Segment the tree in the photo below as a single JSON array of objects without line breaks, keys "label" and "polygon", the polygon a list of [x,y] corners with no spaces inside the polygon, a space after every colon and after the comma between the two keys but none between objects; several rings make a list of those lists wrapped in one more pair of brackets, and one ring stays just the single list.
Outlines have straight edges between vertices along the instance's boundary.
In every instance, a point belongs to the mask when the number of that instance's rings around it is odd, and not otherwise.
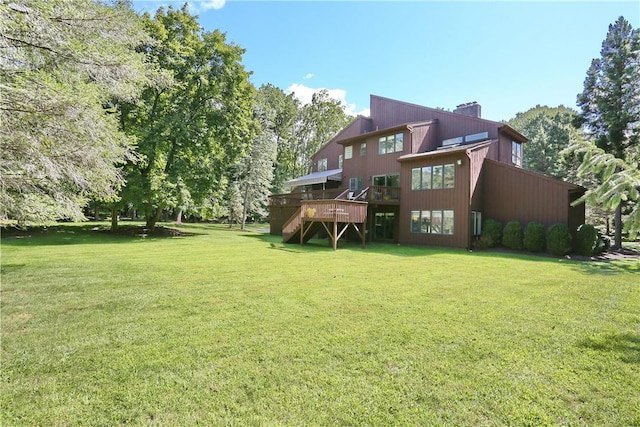
[{"label": "tree", "polygon": [[278,129],[278,120],[281,112],[272,108],[272,89],[262,86],[258,92],[256,98],[254,112],[257,122],[260,126],[260,130],[254,139],[248,154],[239,164],[236,170],[236,176],[239,192],[242,198],[241,229],[244,229],[247,217],[249,213],[262,217],[267,217],[266,205],[273,178],[273,168],[277,153],[278,136],[275,134]]},{"label": "tree", "polygon": [[275,139],[276,145],[276,158],[274,163],[273,178],[271,185],[271,193],[279,193],[283,191],[283,182],[295,177],[294,172],[296,159],[294,154],[297,146],[296,129],[299,116],[300,104],[293,93],[287,94],[281,89],[270,84],[261,86],[258,90],[258,98],[265,120],[261,121],[263,131],[271,133]]},{"label": "tree", "polygon": [[295,147],[293,155],[294,161],[294,165],[292,169],[292,176],[298,176],[310,173],[312,165],[311,162],[313,154],[317,151],[333,137],[338,132],[348,124],[349,120],[340,101],[334,99],[330,97],[328,91],[323,90],[313,94],[311,103],[303,106],[300,113],[296,135],[298,143]]},{"label": "tree", "polygon": [[[582,127],[598,148],[620,160],[619,166],[635,161],[629,157],[640,141],[640,31],[635,29],[621,16],[614,24],[610,25],[607,35],[602,44],[601,57],[593,59],[584,82],[584,90],[577,98],[577,104],[581,110],[574,124]],[[622,203],[615,207],[615,231],[614,248],[621,248],[622,216]],[[603,180],[601,186],[609,189],[605,191],[593,190],[593,195],[604,195],[615,189]],[[598,168],[597,165],[586,165],[585,169],[593,170]],[[595,161],[593,156],[587,156],[584,161]],[[620,197],[621,202],[625,197]]]},{"label": "tree", "polygon": [[218,31],[205,32],[185,6],[179,10],[160,8],[153,18],[147,13],[144,17],[145,26],[153,42],[141,46],[140,50],[146,53],[149,62],[170,74],[172,81],[148,86],[143,93],[141,102],[134,105],[123,105],[122,128],[138,138],[137,150],[142,160],[128,166],[127,185],[122,194],[124,201],[136,206],[144,213],[148,228],[153,228],[165,210],[184,208],[186,202],[198,206],[206,200],[223,193],[224,178],[229,173],[228,166],[236,163],[245,151],[254,131],[252,112],[253,87],[248,80],[249,74],[241,64],[243,49],[233,43],[227,43],[225,34]]},{"label": "tree", "polygon": [[565,149],[580,139],[580,134],[572,124],[577,114],[573,109],[562,106],[552,108],[538,105],[525,112],[519,113],[512,119],[506,122],[512,127],[529,138],[524,151],[524,168],[549,175],[557,178],[569,181],[574,178],[577,167],[568,157],[562,154]]},{"label": "tree", "polygon": [[21,222],[45,222],[63,218],[82,218],[82,208],[90,198],[107,200],[116,198],[118,187],[124,183],[119,166],[132,156],[132,141],[118,130],[118,111],[112,107],[112,100],[135,101],[149,72],[144,63],[144,56],[132,49],[147,39],[137,16],[126,4],[119,2],[112,6],[89,0],[20,0],[0,3],[0,170],[0,216]]},{"label": "tree", "polygon": [[640,232],[640,150],[636,149],[630,150],[627,157],[634,160],[626,161],[606,152],[602,149],[589,142],[580,142],[573,145],[571,149],[583,155],[585,159],[578,170],[578,175],[595,174],[601,176],[602,184],[590,189],[586,193],[577,203],[585,200],[591,203],[598,203],[605,209],[615,209],[625,202],[630,203],[630,211],[624,225],[624,231],[628,232],[631,239],[635,239]]}]

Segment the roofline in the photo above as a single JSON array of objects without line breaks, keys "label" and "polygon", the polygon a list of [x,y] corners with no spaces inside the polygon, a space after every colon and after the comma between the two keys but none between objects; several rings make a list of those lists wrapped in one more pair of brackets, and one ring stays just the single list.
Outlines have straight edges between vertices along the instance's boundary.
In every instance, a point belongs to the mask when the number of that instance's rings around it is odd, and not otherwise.
[{"label": "roofline", "polygon": [[486,158],[485,157],[484,162],[489,162],[495,165],[505,168],[512,168],[521,172],[522,173],[540,178],[557,183],[564,186],[569,188],[569,190],[574,191],[586,191],[587,189],[579,185],[568,182],[539,172],[529,170],[518,167],[502,162]]},{"label": "roofline", "polygon": [[432,120],[416,122],[410,122],[386,128],[368,132],[351,137],[336,141],[336,143],[341,144],[346,144],[354,142],[360,140],[364,138],[373,137],[386,134],[390,132],[394,132],[402,130],[413,130],[413,127],[421,126],[434,123],[437,123],[437,118],[436,120]]}]

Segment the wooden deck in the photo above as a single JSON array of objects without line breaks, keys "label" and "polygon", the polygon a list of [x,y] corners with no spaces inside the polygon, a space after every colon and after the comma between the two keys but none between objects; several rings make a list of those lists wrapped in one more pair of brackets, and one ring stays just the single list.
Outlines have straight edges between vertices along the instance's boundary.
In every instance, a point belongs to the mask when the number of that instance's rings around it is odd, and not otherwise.
[{"label": "wooden deck", "polygon": [[299,238],[300,245],[304,243],[319,230],[318,223],[322,226],[329,236],[333,249],[337,250],[337,242],[351,225],[362,239],[363,248],[365,244],[365,230],[367,214],[367,202],[351,200],[330,199],[326,200],[300,201],[301,205],[296,212],[285,224],[282,229],[284,242],[292,242]]}]

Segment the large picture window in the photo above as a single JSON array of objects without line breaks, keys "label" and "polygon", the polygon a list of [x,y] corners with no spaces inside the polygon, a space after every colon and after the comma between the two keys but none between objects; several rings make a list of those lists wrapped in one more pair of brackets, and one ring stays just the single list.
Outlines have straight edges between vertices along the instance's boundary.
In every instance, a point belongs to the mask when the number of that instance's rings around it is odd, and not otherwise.
[{"label": "large picture window", "polygon": [[455,164],[445,164],[443,165],[427,166],[420,168],[413,168],[411,178],[412,176],[411,189],[416,190],[445,189],[455,188]]},{"label": "large picture window", "polygon": [[417,210],[415,211],[411,211],[411,233],[432,234],[454,235],[454,210]]},{"label": "large picture window", "polygon": [[403,133],[392,135],[379,138],[378,151],[380,155],[388,154],[396,152],[403,152]]}]

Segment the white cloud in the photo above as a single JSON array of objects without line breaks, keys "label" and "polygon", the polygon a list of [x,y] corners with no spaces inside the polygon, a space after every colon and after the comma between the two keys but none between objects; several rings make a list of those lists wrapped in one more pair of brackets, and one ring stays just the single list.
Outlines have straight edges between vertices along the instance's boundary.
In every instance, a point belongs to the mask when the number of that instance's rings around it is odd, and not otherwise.
[{"label": "white cloud", "polygon": [[314,74],[312,73],[308,73],[302,78],[305,79],[310,79],[314,77]]},{"label": "white cloud", "polygon": [[312,88],[298,83],[294,83],[285,91],[288,93],[294,93],[294,96],[303,104],[309,104],[312,100],[313,94],[325,90],[328,92],[329,97],[339,101],[347,115],[353,116],[360,115],[369,116],[370,112],[369,108],[358,111],[356,109],[356,105],[352,103],[348,103],[346,99],[346,91],[342,89]]},{"label": "white cloud", "polygon": [[199,1],[200,8],[203,10],[215,9],[219,9],[223,8],[226,2],[226,0],[204,0],[200,2]]}]

